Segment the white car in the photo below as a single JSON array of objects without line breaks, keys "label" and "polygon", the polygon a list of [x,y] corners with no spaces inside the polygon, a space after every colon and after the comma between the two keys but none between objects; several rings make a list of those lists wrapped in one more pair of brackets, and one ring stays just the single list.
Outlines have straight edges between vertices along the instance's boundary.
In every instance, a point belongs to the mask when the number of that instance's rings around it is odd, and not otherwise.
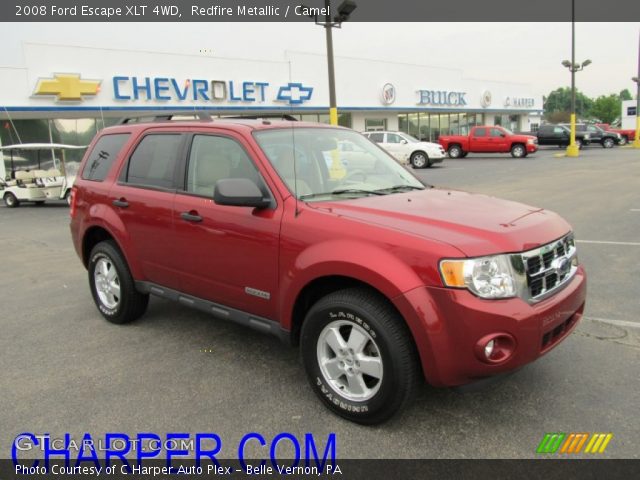
[{"label": "white car", "polygon": [[362,133],[367,137],[379,145],[398,160],[402,164],[410,164],[415,168],[420,168],[431,167],[434,163],[438,163],[442,162],[446,155],[444,150],[440,144],[421,141],[408,134],[401,132],[375,131],[370,131]]}]

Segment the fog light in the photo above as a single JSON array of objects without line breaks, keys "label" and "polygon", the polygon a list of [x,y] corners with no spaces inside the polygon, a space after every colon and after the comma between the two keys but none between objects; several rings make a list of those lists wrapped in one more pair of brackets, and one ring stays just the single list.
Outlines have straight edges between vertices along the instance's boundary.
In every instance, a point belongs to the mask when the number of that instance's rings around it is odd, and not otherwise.
[{"label": "fog light", "polygon": [[507,333],[494,333],[485,336],[478,340],[474,348],[475,352],[476,358],[484,363],[491,364],[499,364],[505,362],[512,357],[516,348],[516,342],[514,337]]},{"label": "fog light", "polygon": [[494,349],[495,340],[490,340],[486,345],[484,349],[484,352],[487,359],[490,359]]}]

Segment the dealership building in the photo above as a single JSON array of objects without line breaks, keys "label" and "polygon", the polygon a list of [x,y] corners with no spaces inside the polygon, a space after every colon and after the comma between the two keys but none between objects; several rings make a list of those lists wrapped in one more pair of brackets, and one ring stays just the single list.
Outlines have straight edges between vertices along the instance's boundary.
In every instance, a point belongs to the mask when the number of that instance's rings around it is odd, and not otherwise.
[{"label": "dealership building", "polygon": [[[221,58],[209,55],[190,55],[156,52],[28,43],[23,43],[23,64],[0,67],[0,143],[5,144],[54,141],[82,145],[87,144],[97,131],[126,117],[147,116],[176,111],[208,111],[212,116],[285,114],[309,121],[329,122],[328,110],[329,102],[326,60],[324,55],[285,51],[279,61],[244,58]],[[339,123],[359,131],[388,129],[404,131],[422,139],[436,141],[440,134],[464,134],[474,125],[501,125],[516,131],[535,131],[542,115],[542,99],[533,95],[531,85],[468,77],[463,70],[394,62],[389,59],[335,58]]]}]

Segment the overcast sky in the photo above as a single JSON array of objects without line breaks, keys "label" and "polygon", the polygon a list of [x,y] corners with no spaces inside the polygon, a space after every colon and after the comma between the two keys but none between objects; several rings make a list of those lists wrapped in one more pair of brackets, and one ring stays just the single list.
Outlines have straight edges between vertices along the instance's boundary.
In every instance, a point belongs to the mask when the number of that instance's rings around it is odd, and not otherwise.
[{"label": "overcast sky", "polygon": [[[570,74],[560,63],[571,56],[571,23],[345,23],[342,29],[334,29],[334,46],[336,55],[386,60],[442,67],[460,68],[468,78],[499,80],[531,84],[535,93],[543,95],[560,86],[570,86]],[[216,23],[30,23],[0,23],[0,65],[19,66],[23,63],[21,46],[22,41],[45,43],[119,48],[219,56],[282,60],[285,50],[325,53],[324,29],[311,23]],[[615,93],[627,87],[635,96],[635,85],[630,79],[638,73],[638,50],[640,23],[576,23],[576,61],[591,59],[593,63],[577,76],[577,87],[590,96]]]}]

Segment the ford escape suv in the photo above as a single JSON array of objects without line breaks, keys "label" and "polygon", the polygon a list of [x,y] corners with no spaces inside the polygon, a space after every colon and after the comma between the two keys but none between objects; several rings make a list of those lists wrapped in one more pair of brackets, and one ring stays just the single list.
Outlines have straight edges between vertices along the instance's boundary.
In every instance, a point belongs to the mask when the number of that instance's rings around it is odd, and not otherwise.
[{"label": "ford escape suv", "polygon": [[[88,272],[91,293],[99,311],[111,323],[127,323],[144,314],[151,294],[166,298],[273,335],[298,347],[311,387],[329,409],[353,421],[370,425],[384,421],[407,404],[420,377],[435,386],[458,386],[512,371],[542,356],[568,336],[582,317],[586,294],[586,276],[577,256],[572,227],[554,212],[488,196],[426,186],[377,145],[350,129],[301,122],[207,118],[199,120],[128,123],[101,130],[86,152],[72,193],[71,231],[75,248]],[[339,158],[343,151],[349,151],[349,162]]]}]

